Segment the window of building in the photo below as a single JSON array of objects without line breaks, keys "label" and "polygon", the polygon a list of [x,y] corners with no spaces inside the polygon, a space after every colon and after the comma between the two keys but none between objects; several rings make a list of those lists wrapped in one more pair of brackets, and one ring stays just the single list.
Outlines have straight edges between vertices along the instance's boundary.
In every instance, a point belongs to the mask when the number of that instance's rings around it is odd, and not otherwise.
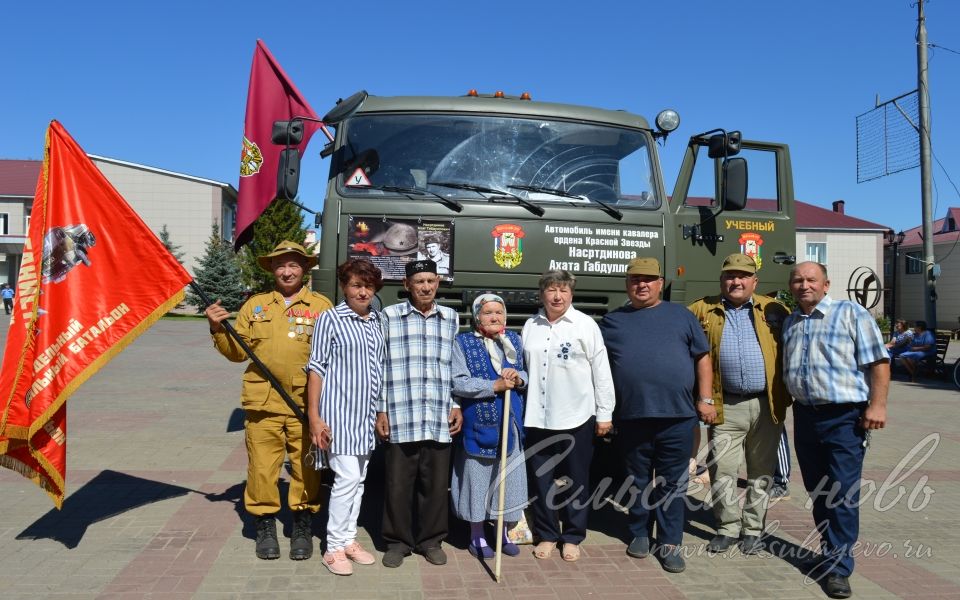
[{"label": "window of building", "polygon": [[909,252],[905,253],[905,274],[921,274],[923,262],[920,251],[916,251],[914,252]]},{"label": "window of building", "polygon": [[806,245],[806,260],[816,262],[823,265],[827,265],[827,244],[824,242],[808,242]]},{"label": "window of building", "polygon": [[8,226],[9,220],[9,213],[0,213],[0,235],[5,235],[9,234]]}]

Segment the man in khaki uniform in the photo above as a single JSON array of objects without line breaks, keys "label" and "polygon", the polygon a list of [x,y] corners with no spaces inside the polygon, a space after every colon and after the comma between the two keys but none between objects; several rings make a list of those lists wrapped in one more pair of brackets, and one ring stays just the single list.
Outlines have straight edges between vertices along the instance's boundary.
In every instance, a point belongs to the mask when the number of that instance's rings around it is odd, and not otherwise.
[{"label": "man in khaki uniform", "polygon": [[[289,456],[291,467],[287,504],[293,513],[290,556],[294,560],[304,560],[312,557],[311,515],[319,510],[319,474],[311,464],[305,464],[303,453],[310,445],[309,429],[295,414],[252,361],[243,375],[242,403],[245,413],[245,427],[248,458],[248,472],[243,501],[247,512],[257,518],[256,555],[262,559],[277,559],[280,555],[275,518],[280,509],[278,480],[285,455]],[[306,375],[304,369],[310,353],[312,335],[318,314],[332,307],[329,299],[304,287],[305,273],[318,263],[301,245],[284,240],[269,254],[257,258],[260,266],[274,275],[276,291],[254,295],[238,311],[235,326],[236,331],[300,407],[305,410]],[[230,315],[218,302],[205,309],[215,347],[220,353],[233,362],[245,362],[249,358],[221,324]]]},{"label": "man in khaki uniform", "polygon": [[[758,282],[756,262],[746,254],[731,254],[723,262],[720,278],[721,295],[706,297],[691,304],[689,308],[701,323],[709,341],[713,374],[712,399],[701,399],[714,405],[715,416],[709,415],[703,419],[710,426],[712,497],[718,534],[706,545],[711,553],[723,552],[739,542],[743,554],[755,554],[763,548],[761,539],[768,502],[768,493],[784,418],[790,399],[784,384],[780,348],[781,327],[790,311],[775,299],[754,294]],[[747,492],[741,515],[736,484],[741,462],[746,458]]]}]

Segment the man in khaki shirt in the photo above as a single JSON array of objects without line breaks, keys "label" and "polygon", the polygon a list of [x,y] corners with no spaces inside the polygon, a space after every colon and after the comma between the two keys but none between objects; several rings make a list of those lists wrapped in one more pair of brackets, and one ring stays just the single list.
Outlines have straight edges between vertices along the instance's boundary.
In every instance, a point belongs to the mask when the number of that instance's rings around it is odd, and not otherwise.
[{"label": "man in khaki shirt", "polygon": [[[277,559],[280,555],[275,518],[281,507],[278,480],[285,455],[289,456],[291,468],[287,503],[293,514],[290,555],[292,560],[304,560],[312,557],[311,515],[319,510],[319,474],[311,464],[305,464],[303,454],[310,444],[309,429],[295,414],[252,361],[243,375],[242,403],[245,413],[245,427],[248,458],[248,472],[244,495],[246,511],[257,518],[256,555],[262,559]],[[306,375],[304,369],[310,353],[312,335],[318,314],[332,307],[329,299],[304,287],[304,276],[317,262],[301,245],[284,240],[269,254],[257,258],[260,266],[275,276],[275,291],[252,296],[238,311],[234,327],[239,335],[270,371],[301,409],[305,409]],[[228,335],[222,323],[230,315],[218,301],[205,310],[216,349],[230,361],[245,362],[249,357],[232,337]]]},{"label": "man in khaki shirt", "polygon": [[[790,398],[784,385],[780,347],[781,328],[788,312],[786,307],[774,299],[755,294],[758,281],[757,266],[753,258],[744,254],[732,254],[725,259],[720,272],[720,295],[702,298],[688,307],[701,323],[709,341],[713,380],[711,398],[701,398],[703,420],[709,427],[711,449],[710,462],[711,491],[717,534],[705,547],[709,553],[721,553],[738,543],[743,554],[757,554],[763,547],[762,537],[765,516],[769,500],[768,491],[786,411]],[[747,488],[744,506],[740,507],[736,483],[742,462],[746,464]]]}]

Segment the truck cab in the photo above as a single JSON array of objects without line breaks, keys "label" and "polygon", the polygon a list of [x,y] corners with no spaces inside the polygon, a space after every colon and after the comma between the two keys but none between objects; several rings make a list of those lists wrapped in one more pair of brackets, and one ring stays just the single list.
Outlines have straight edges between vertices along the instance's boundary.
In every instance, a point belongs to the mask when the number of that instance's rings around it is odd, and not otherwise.
[{"label": "truck cab", "polygon": [[[718,291],[719,266],[725,256],[736,251],[755,256],[760,266],[760,294],[784,288],[795,251],[793,188],[789,152],[786,145],[742,140],[737,132],[715,131],[691,136],[672,194],[665,186],[657,149],[671,130],[651,127],[646,119],[628,112],[542,102],[499,94],[484,96],[473,92],[463,97],[363,97],[331,120],[337,134],[323,153],[331,156],[314,288],[332,298],[341,296],[335,277],[336,266],[349,258],[367,258],[382,270],[386,283],[378,298],[384,307],[407,297],[401,282],[407,261],[428,258],[437,261],[443,282],[436,299],[457,310],[466,324],[472,299],[481,292],[494,292],[506,299],[510,327],[518,327],[539,308],[538,279],[546,269],[563,269],[577,275],[575,306],[597,318],[627,302],[624,273],[631,258],[656,256],[664,267],[664,299],[685,303]],[[751,194],[747,192],[747,163],[750,169]],[[282,180],[279,188],[291,190]]]}]

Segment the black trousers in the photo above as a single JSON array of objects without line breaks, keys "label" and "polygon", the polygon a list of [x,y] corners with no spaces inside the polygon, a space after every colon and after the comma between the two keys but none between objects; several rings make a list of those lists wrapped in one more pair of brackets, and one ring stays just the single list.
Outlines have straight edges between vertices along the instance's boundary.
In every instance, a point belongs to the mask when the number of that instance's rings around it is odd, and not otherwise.
[{"label": "black trousers", "polygon": [[[414,550],[420,551],[439,546],[448,534],[448,516],[451,444],[431,441],[404,443],[388,443],[385,447],[385,497],[382,536],[389,550],[398,550],[406,554]],[[416,534],[415,532],[414,513],[416,514]]]},{"label": "black trousers", "polygon": [[[533,519],[533,533],[538,541],[559,541],[563,543],[580,544],[585,537],[590,509],[588,503],[590,496],[590,467],[593,454],[593,441],[595,433],[595,417],[591,417],[584,423],[572,429],[557,431],[529,427],[525,429],[525,444],[527,455],[529,490],[533,499],[530,505]],[[556,488],[555,475],[558,470],[567,478],[567,484],[561,491]]]}]

